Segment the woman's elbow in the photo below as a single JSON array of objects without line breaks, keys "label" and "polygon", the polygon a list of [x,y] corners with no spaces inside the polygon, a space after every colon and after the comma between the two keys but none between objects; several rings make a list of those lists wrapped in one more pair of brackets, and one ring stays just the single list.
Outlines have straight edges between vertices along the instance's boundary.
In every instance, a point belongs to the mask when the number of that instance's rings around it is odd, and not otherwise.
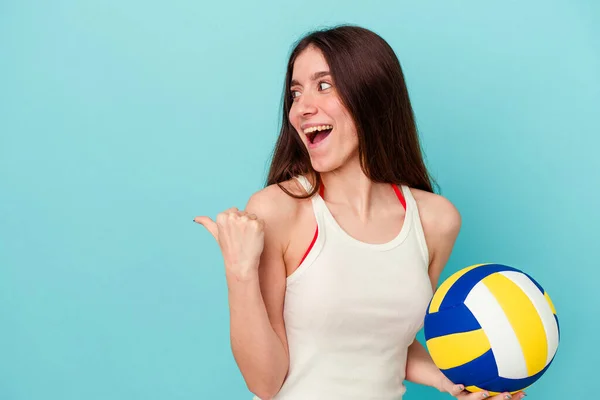
[{"label": "woman's elbow", "polygon": [[285,374],[283,377],[272,377],[272,379],[257,381],[259,382],[254,382],[246,381],[246,385],[250,392],[257,396],[261,400],[270,400],[275,397],[280,390],[282,386],[286,376]]},{"label": "woman's elbow", "polygon": [[268,385],[252,385],[248,384],[247,386],[250,392],[257,396],[261,400],[271,400],[279,391],[280,387],[276,387],[275,385],[266,386]]}]

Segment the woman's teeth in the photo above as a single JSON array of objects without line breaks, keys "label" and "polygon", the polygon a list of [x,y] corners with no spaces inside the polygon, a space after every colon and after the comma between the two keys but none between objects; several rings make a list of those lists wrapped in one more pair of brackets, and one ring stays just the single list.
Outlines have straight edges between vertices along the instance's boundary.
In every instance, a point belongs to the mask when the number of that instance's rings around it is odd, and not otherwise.
[{"label": "woman's teeth", "polygon": [[334,129],[332,125],[321,125],[319,126],[315,126],[304,129],[304,131],[302,131],[306,134],[311,133],[318,131],[321,131],[330,129]]}]

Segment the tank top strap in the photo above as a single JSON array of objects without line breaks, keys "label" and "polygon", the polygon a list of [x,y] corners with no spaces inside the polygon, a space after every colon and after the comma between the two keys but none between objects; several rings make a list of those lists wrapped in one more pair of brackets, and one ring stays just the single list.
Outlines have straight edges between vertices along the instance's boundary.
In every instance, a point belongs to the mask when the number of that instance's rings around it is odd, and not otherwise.
[{"label": "tank top strap", "polygon": [[[301,175],[298,175],[294,177],[302,186],[306,191],[308,194],[312,189],[313,191],[313,187],[309,180],[305,176]],[[312,198],[313,201],[319,198],[320,197],[322,197],[324,188],[322,184],[318,192]]]},{"label": "tank top strap", "polygon": [[294,177],[302,186],[305,189],[307,193],[311,191],[313,187],[307,178],[303,175],[298,175]]},{"label": "tank top strap", "polygon": [[[323,228],[321,225],[324,223],[323,218],[323,214],[328,211],[324,201],[322,197],[323,190],[323,186],[321,184],[320,190],[311,197],[312,208],[316,218],[319,225],[319,229]],[[302,186],[306,191],[308,193],[312,191],[313,187],[309,180],[304,175],[298,175],[294,177]]]},{"label": "tank top strap", "polygon": [[403,184],[404,185],[396,185],[399,189],[403,196],[405,204],[407,204],[407,208],[416,204],[416,202],[409,187],[408,186]]},{"label": "tank top strap", "polygon": [[[305,252],[295,272],[287,278],[287,285],[292,284],[300,276],[306,268],[316,260],[324,245],[326,236],[325,207],[323,200],[319,193],[315,193],[311,198],[312,210],[316,221],[316,225],[312,240]],[[313,187],[309,180],[304,175],[298,175],[294,177],[309,194],[312,191]]]},{"label": "tank top strap", "polygon": [[427,245],[419,211],[417,203],[414,197],[410,188],[405,185],[401,185],[401,190],[404,196],[406,203],[406,217],[412,219],[413,226],[415,230],[415,234],[420,246],[421,253],[425,262],[425,265],[429,266],[429,253]]}]

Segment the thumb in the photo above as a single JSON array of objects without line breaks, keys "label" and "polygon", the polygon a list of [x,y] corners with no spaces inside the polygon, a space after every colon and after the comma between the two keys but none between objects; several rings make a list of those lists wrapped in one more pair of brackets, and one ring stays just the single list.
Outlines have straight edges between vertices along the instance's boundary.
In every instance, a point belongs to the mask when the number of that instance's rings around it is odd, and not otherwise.
[{"label": "thumb", "polygon": [[200,216],[194,218],[194,222],[204,226],[214,238],[218,241],[218,231],[217,224],[210,218],[206,216]]}]

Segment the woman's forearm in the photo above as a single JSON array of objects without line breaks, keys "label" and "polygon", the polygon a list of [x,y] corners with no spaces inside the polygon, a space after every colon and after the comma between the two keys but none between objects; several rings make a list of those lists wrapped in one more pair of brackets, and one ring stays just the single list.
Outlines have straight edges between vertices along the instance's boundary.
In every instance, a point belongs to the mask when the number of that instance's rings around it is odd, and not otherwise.
[{"label": "woman's forearm", "polygon": [[250,391],[264,400],[268,399],[278,392],[288,371],[289,359],[283,343],[275,332],[270,323],[264,302],[261,294],[258,276],[241,281],[233,278],[228,278],[228,295],[230,311],[230,330],[232,351],[235,359]]},{"label": "woman's forearm", "polygon": [[445,376],[434,363],[431,357],[423,345],[416,339],[415,339],[408,349],[406,371],[406,380],[415,383],[433,387],[443,392],[445,387],[452,383]]}]

